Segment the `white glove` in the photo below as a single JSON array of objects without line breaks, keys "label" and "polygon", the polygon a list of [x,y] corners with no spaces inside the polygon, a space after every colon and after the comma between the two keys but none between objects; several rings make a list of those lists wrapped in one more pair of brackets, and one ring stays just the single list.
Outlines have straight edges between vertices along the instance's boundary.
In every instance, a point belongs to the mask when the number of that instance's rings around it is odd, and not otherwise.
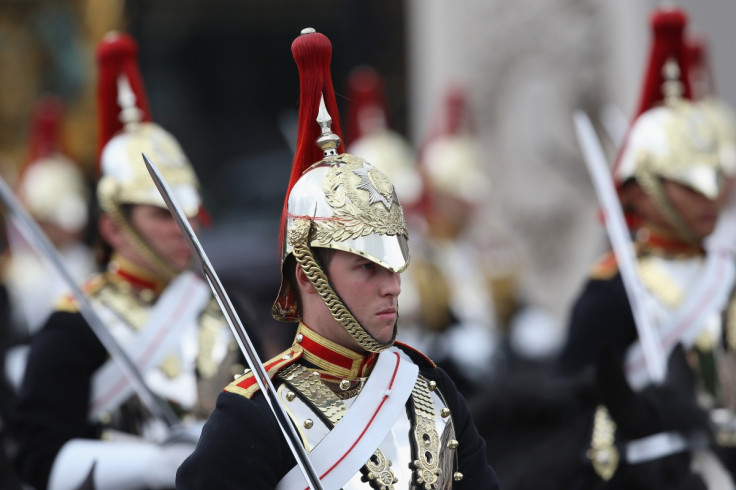
[{"label": "white glove", "polygon": [[186,458],[194,451],[196,444],[189,442],[180,442],[158,446],[158,451],[151,457],[146,468],[145,475],[145,481],[148,488],[157,490],[160,489],[171,489],[175,488],[175,479],[177,470]]},{"label": "white glove", "polygon": [[90,477],[96,490],[131,490],[175,488],[175,477],[177,469],[184,460],[195,448],[196,442],[181,442],[159,445],[142,440],[136,441],[110,441],[75,439],[66,443],[59,452],[54,462],[49,480],[48,490],[62,490],[79,488]]}]

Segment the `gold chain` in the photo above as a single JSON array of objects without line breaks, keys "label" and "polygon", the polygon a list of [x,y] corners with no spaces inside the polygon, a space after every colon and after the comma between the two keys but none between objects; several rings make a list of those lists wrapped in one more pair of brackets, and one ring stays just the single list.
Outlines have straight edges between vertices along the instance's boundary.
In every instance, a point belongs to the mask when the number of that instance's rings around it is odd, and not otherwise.
[{"label": "gold chain", "polygon": [[[118,205],[110,194],[112,192],[106,189],[98,193],[101,207],[121,229],[126,236],[130,239],[133,246],[146,260],[155,270],[156,273],[164,280],[169,281],[178,275],[177,271],[158,253],[147,242],[135,229],[126,218]],[[115,182],[103,180],[100,185],[104,185],[111,188]],[[111,182],[108,184],[102,184],[105,182]]]},{"label": "gold chain", "polygon": [[654,172],[650,159],[640,155],[640,160],[635,171],[635,178],[643,190],[654,202],[679,237],[690,243],[698,244],[699,242],[692,230],[685,222],[675,209],[665,194],[660,178]]}]

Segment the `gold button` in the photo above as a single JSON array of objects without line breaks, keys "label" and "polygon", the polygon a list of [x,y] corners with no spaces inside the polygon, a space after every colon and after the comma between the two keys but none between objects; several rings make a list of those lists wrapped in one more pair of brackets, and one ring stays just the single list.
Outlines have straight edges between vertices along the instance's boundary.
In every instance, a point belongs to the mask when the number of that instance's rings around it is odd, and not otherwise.
[{"label": "gold button", "polygon": [[296,338],[296,342],[300,344],[303,340],[303,335],[300,333],[301,334],[297,334]]},{"label": "gold button", "polygon": [[435,381],[430,381],[429,380],[428,387],[430,391],[434,391],[436,389],[437,385]]},{"label": "gold button", "polygon": [[448,448],[453,450],[457,448],[459,444],[460,443],[456,440],[452,439],[448,442]]},{"label": "gold button", "polygon": [[145,302],[147,303],[151,302],[154,298],[154,293],[152,290],[148,289],[142,289],[139,294],[141,299]]},{"label": "gold button", "polygon": [[444,407],[440,410],[440,414],[442,418],[445,418],[449,416],[450,414],[450,409],[446,407]]},{"label": "gold button", "polygon": [[311,429],[313,426],[313,421],[310,419],[306,419],[304,422],[304,427],[307,429]]},{"label": "gold button", "polygon": [[104,411],[99,414],[98,418],[101,424],[105,425],[109,424],[112,420],[111,414],[106,411]]},{"label": "gold button", "polygon": [[289,390],[286,394],[286,397],[287,401],[292,401],[294,400],[296,396],[294,392],[290,391]]},{"label": "gold button", "polygon": [[347,380],[345,379],[341,381],[339,385],[340,389],[344,391],[348,390],[350,386],[350,382]]},{"label": "gold button", "polygon": [[464,476],[463,474],[459,472],[455,472],[453,476],[454,481],[460,481],[462,480]]}]

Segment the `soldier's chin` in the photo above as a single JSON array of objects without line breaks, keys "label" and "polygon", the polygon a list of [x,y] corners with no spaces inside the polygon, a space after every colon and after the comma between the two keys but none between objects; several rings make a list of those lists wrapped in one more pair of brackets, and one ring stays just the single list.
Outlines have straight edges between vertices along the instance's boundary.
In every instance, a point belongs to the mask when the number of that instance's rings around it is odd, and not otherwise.
[{"label": "soldier's chin", "polygon": [[173,269],[178,272],[182,272],[186,270],[191,268],[193,265],[192,257],[190,253],[185,254],[180,254],[172,256],[167,257],[167,261],[169,265]]},{"label": "soldier's chin", "polygon": [[393,343],[393,339],[395,339],[398,327],[398,321],[394,321],[392,325],[381,329],[378,335],[374,335],[374,338],[379,342],[383,344]]}]

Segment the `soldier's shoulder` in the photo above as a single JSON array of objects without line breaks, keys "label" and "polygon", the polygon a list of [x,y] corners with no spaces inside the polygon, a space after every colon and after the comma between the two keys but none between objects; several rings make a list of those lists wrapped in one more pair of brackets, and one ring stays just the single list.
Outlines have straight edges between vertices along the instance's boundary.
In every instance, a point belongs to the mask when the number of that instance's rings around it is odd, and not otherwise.
[{"label": "soldier's shoulder", "polygon": [[395,341],[394,345],[408,355],[412,361],[416,364],[421,368],[428,369],[433,369],[437,367],[435,363],[426,355],[417,349],[409,345],[399,341]]},{"label": "soldier's shoulder", "polygon": [[619,272],[619,266],[615,254],[612,252],[608,252],[599,258],[592,267],[589,273],[590,279],[597,280],[609,280],[616,276]]},{"label": "soldier's shoulder", "polygon": [[[269,378],[273,380],[278,373],[301,358],[303,354],[303,349],[299,344],[295,344],[288,349],[264,363],[263,366]],[[226,392],[238,394],[250,400],[260,389],[256,377],[252,370],[246,369],[244,373],[238,377],[225,388]]]},{"label": "soldier's shoulder", "polygon": [[[95,296],[103,289],[107,282],[106,275],[102,273],[101,274],[97,274],[86,280],[82,286],[82,290],[91,297]],[[55,311],[75,313],[79,312],[79,305],[74,295],[70,291],[56,300],[54,307]]]}]

